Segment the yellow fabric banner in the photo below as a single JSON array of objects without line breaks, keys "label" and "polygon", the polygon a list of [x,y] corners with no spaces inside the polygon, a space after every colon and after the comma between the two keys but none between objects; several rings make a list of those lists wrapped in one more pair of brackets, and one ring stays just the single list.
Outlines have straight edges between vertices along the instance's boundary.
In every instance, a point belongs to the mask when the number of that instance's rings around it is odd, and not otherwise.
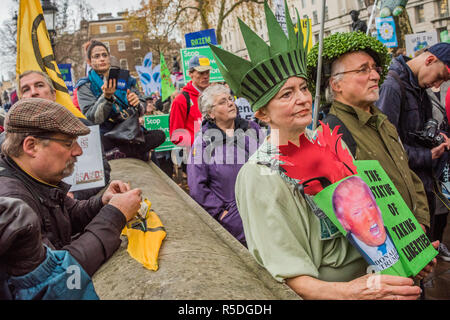
[{"label": "yellow fabric banner", "polygon": [[132,221],[128,223],[126,227],[122,230],[122,235],[128,236],[128,245],[127,250],[131,257],[142,264],[146,268],[153,271],[158,271],[158,257],[162,242],[166,236],[166,232],[162,223],[158,215],[151,209],[151,202],[146,199],[143,201],[148,204],[144,214],[145,218],[138,217]]},{"label": "yellow fabric banner", "polygon": [[59,69],[55,60],[43,14],[43,11],[39,0],[20,0],[19,10],[19,14],[17,22],[17,50],[16,73],[17,78],[22,73],[30,70],[41,71],[49,75],[56,90],[56,102],[64,106],[77,117],[86,118],[74,105]]}]

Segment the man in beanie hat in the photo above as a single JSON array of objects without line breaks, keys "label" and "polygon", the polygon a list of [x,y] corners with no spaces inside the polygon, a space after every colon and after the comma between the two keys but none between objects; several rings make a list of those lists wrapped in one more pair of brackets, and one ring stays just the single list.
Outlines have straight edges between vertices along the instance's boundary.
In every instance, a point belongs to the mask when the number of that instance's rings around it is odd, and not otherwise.
[{"label": "man in beanie hat", "polygon": [[[450,204],[442,194],[438,181],[444,167],[449,160],[450,139],[447,138],[448,134],[447,129],[435,127],[437,135],[430,137],[438,142],[428,143],[419,137],[421,132],[425,133],[426,127],[430,125],[429,119],[433,119],[432,110],[432,103],[426,91],[430,87],[439,88],[442,83],[450,79],[450,74],[448,68],[450,64],[450,43],[439,43],[432,46],[413,59],[402,55],[394,59],[390,66],[388,75],[380,90],[380,98],[376,104],[395,126],[408,155],[410,168],[420,177],[425,189],[430,213],[430,228],[427,235],[434,241],[442,240]],[[442,242],[439,246],[439,256],[445,260],[450,262],[450,251]]]},{"label": "man in beanie hat", "polygon": [[[120,181],[113,181],[103,194],[86,200],[78,201],[66,196],[70,186],[60,180],[72,173],[77,156],[83,153],[77,142],[77,137],[88,134],[90,130],[66,108],[52,101],[36,98],[21,100],[12,107],[5,119],[6,138],[2,145],[2,154],[0,158],[0,197],[18,198],[24,201],[39,218],[43,244],[53,250],[67,250],[90,276],[113,254],[120,244],[120,234],[127,221],[133,218],[140,207],[141,193],[139,189],[130,190],[128,185]],[[33,270],[45,257],[45,250],[37,254],[34,244],[25,245],[20,256],[15,255],[5,260],[1,260],[2,268],[10,275],[23,275]]]}]

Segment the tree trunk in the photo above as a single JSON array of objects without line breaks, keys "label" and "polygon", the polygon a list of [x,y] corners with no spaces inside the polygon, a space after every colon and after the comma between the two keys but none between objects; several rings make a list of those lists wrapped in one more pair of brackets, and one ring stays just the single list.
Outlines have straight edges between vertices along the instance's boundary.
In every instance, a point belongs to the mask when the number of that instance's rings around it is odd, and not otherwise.
[{"label": "tree trunk", "polygon": [[413,32],[413,31],[407,10],[405,9],[402,13],[402,14],[398,16],[394,16],[394,20],[396,25],[396,32],[398,43],[398,47],[400,48],[404,48],[406,47],[405,42],[405,35],[414,33]]}]

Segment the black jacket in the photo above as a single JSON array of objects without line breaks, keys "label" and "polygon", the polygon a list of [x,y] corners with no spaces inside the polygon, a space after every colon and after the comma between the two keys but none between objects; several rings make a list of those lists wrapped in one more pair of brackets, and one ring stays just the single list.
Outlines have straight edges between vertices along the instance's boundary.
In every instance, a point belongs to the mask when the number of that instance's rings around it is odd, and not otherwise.
[{"label": "black jacket", "polygon": [[[118,209],[110,205],[103,206],[100,196],[80,201],[67,197],[67,192],[70,186],[62,182],[55,187],[38,181],[21,170],[13,160],[1,154],[0,163],[0,197],[8,197],[22,199],[39,216],[43,243],[55,250],[68,250],[91,277],[103,263],[116,251],[120,244],[120,234],[126,223],[126,218]],[[11,270],[15,274],[31,272],[25,266],[20,264],[13,267],[18,268],[25,268],[25,270]],[[25,254],[33,255],[31,251]],[[9,261],[10,265],[15,261]]]},{"label": "black jacket", "polygon": [[418,80],[406,63],[410,58],[404,56],[400,56],[392,61],[390,68],[398,74],[404,87],[404,98],[402,103],[402,90],[400,85],[396,79],[392,76],[388,75],[380,90],[380,97],[376,104],[379,109],[388,116],[388,118],[396,127],[404,147],[409,157],[409,165],[414,172],[419,176],[423,183],[428,197],[432,197],[434,186],[434,182],[439,175],[444,162],[448,161],[448,151],[440,159],[432,160],[431,155],[431,149],[423,147],[411,133],[423,130],[425,122],[432,117],[432,105],[425,88],[419,87]]}]

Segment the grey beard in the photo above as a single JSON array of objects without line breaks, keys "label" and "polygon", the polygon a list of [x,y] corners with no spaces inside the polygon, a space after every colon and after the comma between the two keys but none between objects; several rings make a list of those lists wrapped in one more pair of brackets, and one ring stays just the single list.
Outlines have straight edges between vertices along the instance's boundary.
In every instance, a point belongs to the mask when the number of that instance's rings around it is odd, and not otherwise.
[{"label": "grey beard", "polygon": [[77,162],[76,158],[74,161],[70,161],[66,163],[66,166],[62,173],[63,177],[64,178],[70,176],[74,171],[75,163]]}]

